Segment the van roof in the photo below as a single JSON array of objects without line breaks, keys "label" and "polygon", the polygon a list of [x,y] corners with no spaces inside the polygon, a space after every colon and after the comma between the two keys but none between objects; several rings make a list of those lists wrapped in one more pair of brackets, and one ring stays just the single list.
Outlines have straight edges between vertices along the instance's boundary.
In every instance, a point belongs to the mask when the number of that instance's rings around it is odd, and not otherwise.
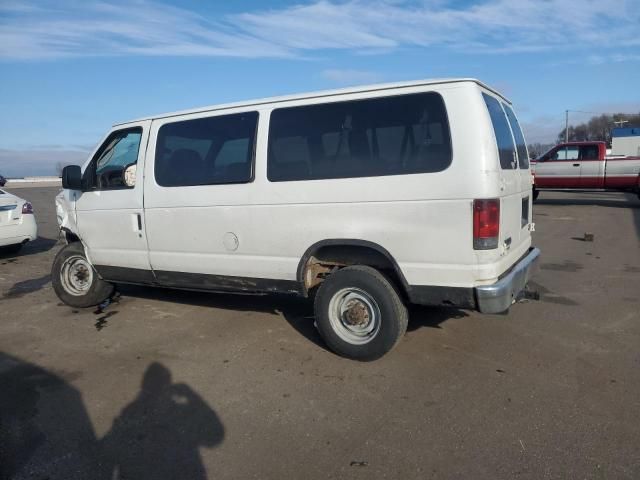
[{"label": "van roof", "polygon": [[447,78],[443,79],[429,79],[405,82],[387,83],[320,91],[283,96],[279,96],[238,102],[215,105],[167,113],[144,117],[129,121],[116,123],[113,127],[140,121],[158,119],[187,114],[229,109],[234,108],[255,106],[299,100],[334,96],[348,94],[387,90],[427,85],[435,85],[468,82],[473,82],[497,95],[510,104],[509,100],[497,91],[477,79],[469,78]]}]

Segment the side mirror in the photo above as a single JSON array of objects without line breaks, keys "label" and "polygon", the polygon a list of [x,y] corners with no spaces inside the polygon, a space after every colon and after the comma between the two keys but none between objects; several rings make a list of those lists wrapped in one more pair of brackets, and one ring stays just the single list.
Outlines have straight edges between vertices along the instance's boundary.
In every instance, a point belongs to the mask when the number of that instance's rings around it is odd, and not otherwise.
[{"label": "side mirror", "polygon": [[82,190],[82,176],[81,167],[76,165],[70,165],[64,167],[62,171],[62,187],[65,189],[78,190]]},{"label": "side mirror", "polygon": [[136,171],[137,171],[135,162],[125,167],[123,174],[123,182],[125,186],[130,187],[134,187],[136,182]]}]

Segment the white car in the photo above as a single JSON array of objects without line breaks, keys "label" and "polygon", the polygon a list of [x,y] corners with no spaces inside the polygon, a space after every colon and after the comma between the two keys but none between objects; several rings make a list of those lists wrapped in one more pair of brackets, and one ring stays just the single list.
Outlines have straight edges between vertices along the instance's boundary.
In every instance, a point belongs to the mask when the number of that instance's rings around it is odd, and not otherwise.
[{"label": "white car", "polygon": [[0,189],[0,252],[17,252],[24,244],[37,238],[37,228],[32,205],[27,201]]},{"label": "white car", "polygon": [[509,100],[476,79],[422,81],[353,88],[215,106],[146,118],[114,126],[83,166],[67,166],[63,172],[63,194],[57,200],[58,217],[69,244],[55,258],[51,279],[57,295],[67,304],[78,307],[94,305],[108,298],[117,282],[208,291],[285,292],[315,297],[316,325],[330,348],[348,357],[364,360],[376,359],[394,347],[407,329],[407,303],[454,306],[493,314],[507,310],[523,290],[540,251],[531,247],[531,214],[532,180],[525,141]]}]

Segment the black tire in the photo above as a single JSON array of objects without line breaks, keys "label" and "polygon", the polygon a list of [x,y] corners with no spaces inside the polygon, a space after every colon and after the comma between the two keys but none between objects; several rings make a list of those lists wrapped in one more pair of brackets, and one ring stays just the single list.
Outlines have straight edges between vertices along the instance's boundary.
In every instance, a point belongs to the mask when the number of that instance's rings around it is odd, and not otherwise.
[{"label": "black tire", "polygon": [[[84,308],[94,306],[103,302],[113,294],[114,285],[100,279],[97,273],[89,263],[85,255],[83,246],[81,242],[74,242],[63,247],[55,257],[52,268],[52,285],[57,296],[67,305],[78,308]],[[77,274],[71,274],[69,266],[75,262],[81,267]],[[74,290],[74,284],[69,280],[72,276],[76,279],[72,282],[81,283],[85,280],[82,287]],[[78,276],[83,273],[83,280]],[[90,273],[87,269],[91,269]]]},{"label": "black tire", "polygon": [[[319,287],[314,304],[316,323],[320,334],[331,350],[344,357],[362,361],[376,360],[392,350],[405,334],[408,322],[408,311],[394,285],[382,274],[374,268],[366,266],[349,266],[341,269],[329,276]],[[351,329],[374,328],[369,334],[361,332],[353,333]],[[336,314],[341,305],[345,306],[351,303],[352,307],[348,308],[342,315]],[[352,324],[351,320],[365,323],[365,325]],[[356,338],[355,343],[348,340],[352,337]]]},{"label": "black tire", "polygon": [[535,202],[538,198],[540,192],[534,187],[533,186],[532,195],[532,201]]}]

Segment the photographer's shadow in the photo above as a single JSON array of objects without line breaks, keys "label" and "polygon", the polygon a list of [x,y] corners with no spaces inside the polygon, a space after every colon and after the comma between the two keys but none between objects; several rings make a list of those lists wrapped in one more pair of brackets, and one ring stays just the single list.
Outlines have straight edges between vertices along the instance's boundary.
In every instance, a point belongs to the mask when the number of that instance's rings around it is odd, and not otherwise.
[{"label": "photographer's shadow", "polygon": [[221,443],[224,437],[224,428],[216,414],[198,394],[185,384],[173,384],[169,369],[158,363],[153,363],[146,370],[138,396],[126,407],[114,421],[111,429],[100,441],[99,449],[105,478],[129,479],[140,478],[163,480],[188,478],[196,480],[208,478],[199,451],[200,447],[212,447]]}]

